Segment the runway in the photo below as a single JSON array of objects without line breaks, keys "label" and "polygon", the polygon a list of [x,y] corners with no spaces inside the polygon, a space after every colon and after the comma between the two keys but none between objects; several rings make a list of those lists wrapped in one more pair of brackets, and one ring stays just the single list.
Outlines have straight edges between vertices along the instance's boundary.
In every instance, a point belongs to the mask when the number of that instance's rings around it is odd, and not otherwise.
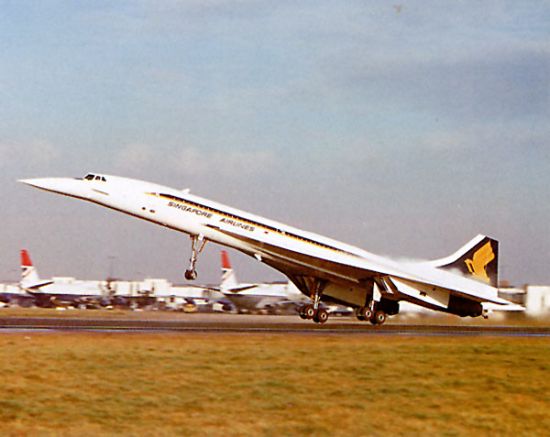
[{"label": "runway", "polygon": [[318,325],[295,316],[262,316],[211,314],[190,314],[173,319],[168,319],[138,318],[86,318],[64,317],[10,317],[0,318],[0,333],[27,332],[65,332],[74,331],[124,333],[236,333],[244,334],[249,333],[284,334],[345,335],[433,336],[487,336],[510,337],[550,337],[550,327],[525,326],[465,325],[390,324],[375,326],[349,318],[334,318],[324,325]]}]

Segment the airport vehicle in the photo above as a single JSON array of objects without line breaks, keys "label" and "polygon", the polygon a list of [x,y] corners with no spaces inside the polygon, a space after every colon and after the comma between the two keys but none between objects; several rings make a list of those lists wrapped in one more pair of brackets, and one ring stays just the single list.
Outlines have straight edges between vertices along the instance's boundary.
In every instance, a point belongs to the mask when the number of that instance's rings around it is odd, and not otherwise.
[{"label": "airport vehicle", "polygon": [[195,279],[197,259],[208,241],[234,248],[282,272],[297,286],[300,291],[311,298],[312,303],[303,308],[302,316],[321,324],[327,321],[328,313],[320,304],[321,300],[335,302],[355,308],[357,317],[375,324],[383,324],[388,316],[399,313],[399,302],[404,300],[438,311],[473,317],[484,315],[484,302],[508,306],[508,302],[498,296],[498,241],[482,235],[477,236],[452,255],[435,261],[403,262],[376,255],[361,249],[314,233],[301,230],[191,194],[189,189],[180,190],[153,183],[122,177],[91,173],[82,178],[45,178],[20,180],[26,184],[44,190],[88,201],[188,234],[191,240],[191,255],[185,275],[186,279]]},{"label": "airport vehicle", "polygon": [[264,312],[275,314],[286,312],[295,312],[298,307],[303,305],[310,300],[296,288],[292,282],[256,283],[247,284],[238,282],[235,272],[231,265],[228,253],[222,249],[221,254],[222,276],[220,284],[220,290],[231,302],[236,307],[238,312],[245,313]]},{"label": "airport vehicle", "polygon": [[33,297],[36,306],[45,307],[84,306],[97,305],[104,306],[109,305],[110,299],[105,296],[106,290],[99,281],[67,280],[63,278],[54,278],[46,280],[42,280],[39,276],[36,268],[33,264],[27,250],[23,249],[21,252],[21,275],[20,288]]}]

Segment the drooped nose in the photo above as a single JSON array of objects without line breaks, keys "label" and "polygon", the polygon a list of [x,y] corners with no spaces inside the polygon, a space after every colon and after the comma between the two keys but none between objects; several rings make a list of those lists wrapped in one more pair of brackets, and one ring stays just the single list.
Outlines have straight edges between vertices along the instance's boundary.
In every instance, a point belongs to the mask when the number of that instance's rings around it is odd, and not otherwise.
[{"label": "drooped nose", "polygon": [[20,182],[44,190],[64,195],[86,199],[89,198],[89,189],[86,184],[84,184],[82,180],[67,178],[36,178],[34,179],[24,179],[18,181]]}]

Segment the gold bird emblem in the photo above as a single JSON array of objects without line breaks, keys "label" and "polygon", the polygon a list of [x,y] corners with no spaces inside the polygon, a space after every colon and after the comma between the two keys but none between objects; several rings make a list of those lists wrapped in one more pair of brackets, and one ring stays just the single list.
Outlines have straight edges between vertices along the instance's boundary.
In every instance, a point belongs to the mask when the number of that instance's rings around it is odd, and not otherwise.
[{"label": "gold bird emblem", "polygon": [[488,283],[490,282],[490,278],[487,274],[486,268],[489,263],[495,259],[495,256],[490,242],[488,242],[476,251],[471,259],[466,259],[465,263],[470,273],[474,276]]}]

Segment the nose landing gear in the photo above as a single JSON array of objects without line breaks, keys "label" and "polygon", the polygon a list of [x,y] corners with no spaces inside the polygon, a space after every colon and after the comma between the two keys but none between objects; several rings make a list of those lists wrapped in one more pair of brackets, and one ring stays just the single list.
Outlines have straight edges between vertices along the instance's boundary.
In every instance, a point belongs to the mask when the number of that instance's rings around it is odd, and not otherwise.
[{"label": "nose landing gear", "polygon": [[184,274],[185,279],[189,280],[193,280],[197,278],[196,263],[198,259],[198,255],[201,253],[205,246],[207,241],[203,235],[190,235],[191,241],[191,255],[188,268]]}]

